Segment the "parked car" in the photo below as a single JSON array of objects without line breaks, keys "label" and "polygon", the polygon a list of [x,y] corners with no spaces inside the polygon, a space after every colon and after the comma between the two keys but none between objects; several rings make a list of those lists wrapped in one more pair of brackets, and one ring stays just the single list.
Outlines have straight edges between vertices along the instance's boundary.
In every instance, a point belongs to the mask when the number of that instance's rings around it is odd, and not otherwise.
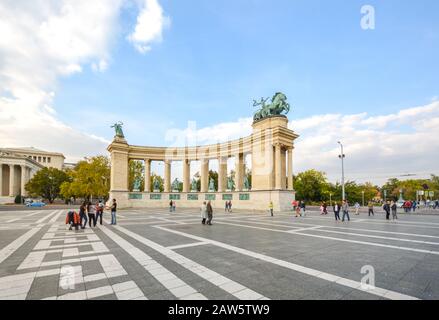
[{"label": "parked car", "polygon": [[42,201],[35,201],[31,200],[30,202],[26,203],[26,206],[29,207],[42,207],[46,205],[47,204]]}]

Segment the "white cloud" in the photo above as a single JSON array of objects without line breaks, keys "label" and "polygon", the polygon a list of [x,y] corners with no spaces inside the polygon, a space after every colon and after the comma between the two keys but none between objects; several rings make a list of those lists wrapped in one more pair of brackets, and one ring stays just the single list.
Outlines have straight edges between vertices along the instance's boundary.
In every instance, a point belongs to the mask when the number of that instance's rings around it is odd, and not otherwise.
[{"label": "white cloud", "polygon": [[164,28],[170,25],[170,18],[164,15],[162,7],[159,4],[157,0],[143,0],[141,7],[141,11],[137,18],[137,23],[133,32],[128,37],[129,40],[139,52],[143,54],[151,50],[151,43],[156,42],[160,42],[162,39],[162,32]]},{"label": "white cloud", "polygon": [[[84,64],[90,64],[93,71],[102,72],[108,68],[111,44],[117,34],[119,14],[123,4],[131,0],[5,0],[0,3],[0,146],[6,147],[29,146],[65,153],[68,161],[73,161],[88,155],[103,153],[108,142],[101,138],[84,133],[80,125],[76,128],[69,127],[57,118],[56,108],[53,104],[57,83],[60,77],[82,72]],[[143,6],[138,21],[143,22],[138,31],[139,43],[146,43],[153,40],[146,29],[153,28],[151,35],[157,35],[157,28],[148,22],[144,22],[145,9]],[[148,8],[153,13],[161,10],[157,2],[153,2]]]},{"label": "white cloud", "polygon": [[[354,180],[361,182],[370,181],[379,184],[393,176],[403,179],[401,175],[408,173],[414,173],[421,177],[428,177],[430,173],[439,173],[439,138],[439,100],[424,106],[404,109],[394,114],[375,116],[370,116],[366,113],[348,115],[334,114],[314,115],[306,118],[290,120],[289,127],[301,136],[295,141],[294,169],[295,173],[310,169],[325,171],[331,181],[340,181],[340,148],[336,141],[343,141],[346,158],[345,163],[347,179]],[[172,146],[183,145],[188,140],[197,144],[217,143],[245,136],[251,133],[252,118],[244,118],[234,122],[220,123],[215,125],[197,129],[193,124],[184,130],[172,130],[169,139],[180,137]],[[291,113],[290,118],[295,116]]]}]

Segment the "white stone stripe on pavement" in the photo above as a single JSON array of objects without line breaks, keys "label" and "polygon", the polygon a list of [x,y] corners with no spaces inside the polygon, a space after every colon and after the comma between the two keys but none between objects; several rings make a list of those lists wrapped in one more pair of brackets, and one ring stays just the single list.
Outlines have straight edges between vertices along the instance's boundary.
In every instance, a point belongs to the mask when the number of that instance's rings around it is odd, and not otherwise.
[{"label": "white stone stripe on pavement", "polygon": [[[370,242],[354,240],[349,239],[332,237],[320,235],[310,234],[298,232],[297,230],[282,230],[266,228],[242,224],[238,224],[222,222],[217,221],[216,223],[218,224],[231,225],[245,228],[249,228],[265,230],[282,233],[286,233],[291,234],[303,236],[319,238],[337,241],[359,244],[374,246],[383,247],[387,248],[400,250],[409,251],[439,255],[438,251],[405,247],[393,245],[381,244],[383,243]],[[315,231],[320,231],[320,229],[316,229]]]},{"label": "white stone stripe on pavement", "polygon": [[324,280],[342,285],[374,295],[389,299],[402,300],[419,300],[418,298],[393,291],[377,287],[373,288],[369,288],[366,286],[362,286],[361,282],[355,281],[317,270],[305,267],[286,261],[275,258],[245,249],[234,246],[221,242],[197,236],[183,232],[162,227],[155,227],[161,230],[187,237],[198,241],[207,242],[222,248],[226,249],[264,261],[271,263],[302,273]]},{"label": "white stone stripe on pavement", "polygon": [[174,250],[178,249],[191,247],[203,245],[207,245],[209,243],[205,242],[196,242],[192,243],[179,245],[170,246],[166,247],[167,249]]},{"label": "white stone stripe on pavement", "polygon": [[141,236],[121,226],[115,226],[116,229],[164,255],[188,270],[192,272],[211,283],[215,285],[239,299],[244,299],[255,300],[265,298],[264,296],[210,269],[201,265],[194,261],[189,259],[182,255],[177,253],[172,250]]},{"label": "white stone stripe on pavement", "polygon": [[44,215],[44,216],[35,222],[35,223],[39,224],[41,223],[45,223],[45,221],[49,219],[53,216],[57,214],[59,214],[60,210],[56,210],[54,211],[49,214],[46,214],[45,216],[44,214],[45,212],[46,211],[41,211],[41,214]]},{"label": "white stone stripe on pavement", "polygon": [[[342,227],[330,225],[319,225],[302,223],[297,221],[287,221],[282,224],[282,225],[286,225],[294,227],[295,225],[304,226],[319,226],[323,228],[337,229],[344,230],[361,231],[365,232],[378,233],[390,234],[399,235],[403,235],[415,237],[421,237],[439,239],[439,236],[432,235],[428,235],[416,233],[394,232],[386,230],[368,229],[362,228],[358,228]],[[275,226],[280,225],[280,224],[273,223],[272,225]]]},{"label": "white stone stripe on pavement", "polygon": [[374,235],[349,232],[330,230],[319,229],[315,228],[314,229],[310,228],[304,228],[302,229],[298,229],[292,230],[289,232],[293,233],[302,231],[311,230],[322,232],[333,233],[350,236],[365,237],[372,238],[389,240],[396,241],[407,242],[423,244],[434,245],[439,245],[439,242],[435,242],[418,240],[408,239],[402,238],[390,237]]},{"label": "white stone stripe on pavement", "polygon": [[142,251],[103,225],[100,230],[123,249],[141,265],[159,282],[175,296],[179,299],[192,299],[203,300],[208,298],[201,294],[198,291],[187,284],[171,272]]},{"label": "white stone stripe on pavement", "polygon": [[1,263],[5,260],[23,245],[33,236],[38,232],[41,230],[42,226],[38,226],[38,227],[33,228],[12,242],[1,250],[0,251],[0,263]]},{"label": "white stone stripe on pavement", "polygon": [[34,215],[39,214],[39,211],[31,211],[31,214],[30,214],[16,218],[6,221],[6,223],[10,223],[24,219],[30,217]]}]

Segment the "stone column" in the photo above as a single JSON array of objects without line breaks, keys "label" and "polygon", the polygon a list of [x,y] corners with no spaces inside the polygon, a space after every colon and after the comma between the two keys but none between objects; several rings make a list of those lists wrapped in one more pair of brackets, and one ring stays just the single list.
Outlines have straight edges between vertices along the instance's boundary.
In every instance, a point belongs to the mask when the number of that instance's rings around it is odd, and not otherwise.
[{"label": "stone column", "polygon": [[282,164],[281,149],[281,145],[280,143],[276,143],[275,146],[275,189],[277,190],[281,190],[282,188]]},{"label": "stone column", "polygon": [[171,182],[171,161],[169,160],[165,160],[165,168],[164,185],[164,192],[170,192]]},{"label": "stone column", "polygon": [[16,195],[14,195],[15,183],[15,169],[14,165],[9,164],[9,196],[12,197]]},{"label": "stone column", "polygon": [[27,167],[25,165],[21,165],[21,194],[22,196],[26,196],[25,183],[26,185],[27,179]]},{"label": "stone column", "polygon": [[290,148],[288,151],[288,190],[294,190],[293,183],[293,148]]},{"label": "stone column", "polygon": [[190,162],[188,159],[184,159],[183,162],[183,192],[188,193],[186,192],[190,192]]},{"label": "stone column", "polygon": [[128,152],[124,152],[113,151],[111,154],[111,172],[110,187],[111,191],[128,191],[129,164]]},{"label": "stone column", "polygon": [[244,169],[244,155],[240,153],[240,154],[237,155],[235,159],[236,163],[235,168],[236,172],[235,190],[238,191],[242,191],[243,187],[243,179],[245,167]]},{"label": "stone column", "polygon": [[3,194],[3,166],[0,162],[0,198]]},{"label": "stone column", "polygon": [[208,192],[208,187],[209,165],[209,160],[207,159],[202,159],[201,162],[201,192]]},{"label": "stone column", "polygon": [[145,179],[144,184],[144,192],[151,192],[151,160],[149,159],[144,159],[145,168],[144,179]]},{"label": "stone column", "polygon": [[219,167],[218,178],[218,192],[225,192],[225,191],[227,187],[227,157],[219,157],[218,160]]}]

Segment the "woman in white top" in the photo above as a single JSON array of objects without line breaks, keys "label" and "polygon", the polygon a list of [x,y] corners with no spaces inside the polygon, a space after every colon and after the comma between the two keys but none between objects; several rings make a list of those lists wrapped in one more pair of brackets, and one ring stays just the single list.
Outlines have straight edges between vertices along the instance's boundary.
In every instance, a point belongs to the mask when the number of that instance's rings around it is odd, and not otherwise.
[{"label": "woman in white top", "polygon": [[205,224],[206,223],[207,215],[207,206],[206,202],[203,202],[203,203],[200,209],[201,212],[202,224]]}]

